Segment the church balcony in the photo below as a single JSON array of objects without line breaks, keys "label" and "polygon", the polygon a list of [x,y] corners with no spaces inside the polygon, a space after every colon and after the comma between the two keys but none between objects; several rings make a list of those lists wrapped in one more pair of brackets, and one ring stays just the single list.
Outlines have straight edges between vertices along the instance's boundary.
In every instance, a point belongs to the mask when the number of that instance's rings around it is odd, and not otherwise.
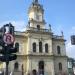
[{"label": "church balcony", "polygon": [[32,55],[41,56],[39,55],[45,56],[49,56],[53,55],[53,53],[49,53],[43,52],[42,53],[29,51],[27,54],[28,55]]},{"label": "church balcony", "polygon": [[[23,32],[17,31],[15,31],[15,35],[23,35]],[[4,33],[0,31],[0,35],[2,35]]]},{"label": "church balcony", "polygon": [[64,36],[53,35],[53,39],[64,39]]},{"label": "church balcony", "polygon": [[24,32],[16,31],[15,30],[15,35],[19,36],[20,35],[24,36],[26,34]]},{"label": "church balcony", "polygon": [[45,32],[50,33],[52,31],[49,29],[41,29],[40,27],[40,29],[32,27],[27,27],[27,31],[31,31],[38,32]]},{"label": "church balcony", "polygon": [[[17,31],[14,32],[16,36],[21,36],[19,35],[24,36],[25,34],[25,32]],[[0,32],[0,36],[1,35],[4,33]]]}]

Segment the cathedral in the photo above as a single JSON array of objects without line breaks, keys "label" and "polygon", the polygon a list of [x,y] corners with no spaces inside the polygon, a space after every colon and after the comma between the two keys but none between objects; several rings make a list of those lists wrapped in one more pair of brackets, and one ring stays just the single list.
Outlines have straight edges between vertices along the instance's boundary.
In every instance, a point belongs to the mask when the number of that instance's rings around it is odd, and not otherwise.
[{"label": "cathedral", "polygon": [[66,52],[65,41],[63,33],[59,36],[60,35],[54,35],[51,28],[51,26],[50,24],[48,29],[46,29],[46,23],[44,19],[44,11],[43,7],[39,2],[38,0],[33,0],[29,8],[28,9],[28,23],[26,27],[26,30],[23,32],[15,31],[15,42],[18,42],[19,44],[19,51],[17,53],[17,59],[13,61],[12,60],[9,64],[9,71],[13,71],[14,75],[67,75],[68,71],[67,66],[67,57]]}]

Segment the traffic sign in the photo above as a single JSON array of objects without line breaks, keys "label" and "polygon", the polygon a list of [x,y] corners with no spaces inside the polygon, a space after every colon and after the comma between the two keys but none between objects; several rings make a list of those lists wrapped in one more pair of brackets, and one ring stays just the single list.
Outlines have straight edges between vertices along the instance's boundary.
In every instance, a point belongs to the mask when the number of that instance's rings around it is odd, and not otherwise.
[{"label": "traffic sign", "polygon": [[4,33],[3,39],[4,43],[9,45],[10,44],[14,43],[14,39],[13,35],[12,35],[8,33],[6,33],[5,35]]},{"label": "traffic sign", "polygon": [[0,61],[4,62],[9,61],[15,60],[17,57],[17,55],[16,54],[12,54],[10,55],[0,56]]}]

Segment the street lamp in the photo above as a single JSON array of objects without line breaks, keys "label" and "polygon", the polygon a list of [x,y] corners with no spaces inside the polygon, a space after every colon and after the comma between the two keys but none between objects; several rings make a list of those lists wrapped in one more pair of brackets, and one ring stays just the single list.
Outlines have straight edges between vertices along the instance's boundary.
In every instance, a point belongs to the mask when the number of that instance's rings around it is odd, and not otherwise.
[{"label": "street lamp", "polygon": [[71,35],[71,44],[74,45],[75,45],[75,35]]}]

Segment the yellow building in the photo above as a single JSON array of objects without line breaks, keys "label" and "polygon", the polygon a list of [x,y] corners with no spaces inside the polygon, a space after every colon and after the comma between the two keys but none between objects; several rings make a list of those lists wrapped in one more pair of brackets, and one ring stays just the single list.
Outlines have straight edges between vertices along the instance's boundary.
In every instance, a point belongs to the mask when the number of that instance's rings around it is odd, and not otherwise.
[{"label": "yellow building", "polygon": [[33,0],[33,1],[29,8],[28,13],[28,24],[25,32],[15,32],[15,38],[16,36],[15,40],[17,40],[14,42],[18,42],[20,47],[19,46],[19,50],[17,54],[18,55],[16,60],[10,62],[9,65],[9,71],[11,71],[15,74],[13,75],[21,75],[23,70],[25,75],[35,73],[39,75],[62,75],[67,74],[68,70],[67,69],[67,59],[65,46],[65,42],[63,34],[63,32],[61,36],[55,35],[53,33],[51,29],[51,27],[49,24],[49,29],[46,29],[46,23],[44,19],[44,10],[42,5],[40,4],[39,4],[38,0]]}]

